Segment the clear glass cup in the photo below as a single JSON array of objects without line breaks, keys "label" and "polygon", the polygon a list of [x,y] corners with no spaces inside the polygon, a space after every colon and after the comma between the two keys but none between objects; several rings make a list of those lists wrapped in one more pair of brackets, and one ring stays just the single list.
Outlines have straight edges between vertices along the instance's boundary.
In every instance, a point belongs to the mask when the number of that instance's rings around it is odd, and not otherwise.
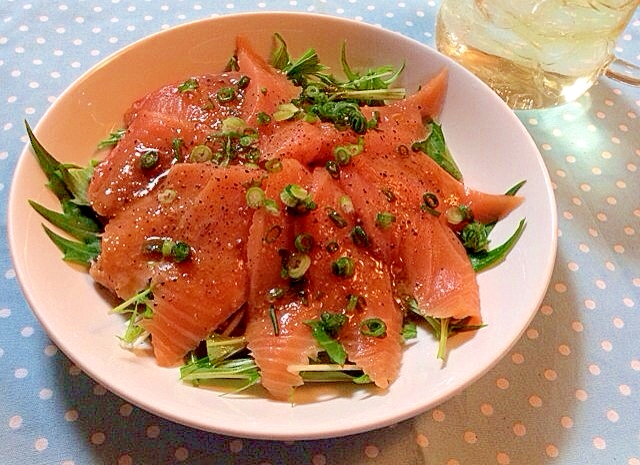
[{"label": "clear glass cup", "polygon": [[436,45],[439,51],[453,58],[479,77],[497,92],[509,106],[515,109],[529,109],[549,107],[575,100],[587,91],[601,75],[605,74],[632,85],[640,85],[640,68],[616,58],[614,52],[616,42],[639,5],[640,0],[443,0],[437,17],[436,28]]}]

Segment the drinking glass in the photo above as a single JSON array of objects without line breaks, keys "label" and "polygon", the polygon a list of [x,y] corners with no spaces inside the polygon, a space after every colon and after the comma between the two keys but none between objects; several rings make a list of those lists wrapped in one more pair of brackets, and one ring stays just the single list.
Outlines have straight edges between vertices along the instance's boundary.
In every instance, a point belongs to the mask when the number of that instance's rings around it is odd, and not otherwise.
[{"label": "drinking glass", "polygon": [[621,35],[639,4],[640,0],[443,0],[437,17],[436,28],[436,45],[440,51],[456,60],[483,80],[514,109],[529,109],[549,107],[575,100],[588,90],[601,75],[605,74],[632,85],[640,85],[640,68],[615,57],[614,50],[617,39]]}]

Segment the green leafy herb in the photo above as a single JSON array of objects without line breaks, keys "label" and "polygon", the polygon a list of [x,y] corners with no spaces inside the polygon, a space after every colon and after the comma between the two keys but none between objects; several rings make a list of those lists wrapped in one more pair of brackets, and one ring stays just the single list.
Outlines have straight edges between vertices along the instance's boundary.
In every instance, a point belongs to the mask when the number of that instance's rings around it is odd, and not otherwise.
[{"label": "green leafy herb", "polygon": [[421,141],[414,142],[411,147],[413,151],[421,151],[437,162],[440,166],[457,180],[462,180],[462,175],[445,142],[444,134],[440,125],[434,121],[429,121],[426,126],[429,132],[427,138]]},{"label": "green leafy herb", "polygon": [[417,338],[417,325],[413,322],[406,322],[403,326],[403,328],[401,334],[403,338],[405,341],[411,339]]},{"label": "green leafy herb", "polygon": [[123,343],[129,348],[133,347],[137,343],[144,341],[150,334],[142,327],[141,322],[145,319],[149,319],[153,316],[152,301],[152,288],[149,286],[123,302],[119,305],[112,309],[111,313],[124,314],[129,314],[126,330],[120,338]]},{"label": "green leafy herb", "polygon": [[98,144],[98,149],[102,149],[108,147],[116,145],[119,140],[124,136],[126,132],[126,128],[120,128],[111,132],[105,139],[101,140]]},{"label": "green leafy herb", "polygon": [[486,325],[473,325],[469,324],[470,316],[459,320],[451,318],[436,318],[429,316],[424,317],[433,333],[439,343],[438,346],[437,358],[444,360],[446,359],[446,351],[447,339],[452,336],[459,333],[478,330]]},{"label": "green leafy herb", "polygon": [[80,242],[67,239],[57,234],[45,226],[43,226],[47,235],[63,253],[63,260],[78,263],[82,265],[89,266],[97,257],[100,253],[101,247],[100,239],[96,237],[95,239],[89,242]]},{"label": "green leafy herb", "polygon": [[194,359],[180,368],[180,378],[184,381],[188,381],[196,385],[203,383],[210,383],[223,380],[232,380],[241,381],[242,385],[235,392],[242,391],[260,383],[260,373],[254,359],[248,357],[228,359],[214,364],[210,362],[208,357],[204,357],[199,359]]},{"label": "green leafy herb", "polygon": [[365,247],[363,248],[369,247],[371,243],[369,238],[366,232],[362,226],[357,225],[350,231],[350,236],[355,245],[359,247]]},{"label": "green leafy herb", "polygon": [[375,317],[371,317],[373,318],[368,318],[362,321],[359,326],[360,333],[365,336],[372,337],[384,337],[386,334],[386,323],[382,319]]},{"label": "green leafy herb", "polygon": [[335,340],[335,336],[341,327],[346,323],[347,319],[346,315],[339,313],[330,313],[325,311],[321,315],[319,319],[309,320],[303,322],[312,329],[312,334],[320,346],[324,349],[331,360],[340,365],[344,365],[346,361],[347,355],[345,350],[339,342]]},{"label": "green leafy herb", "polygon": [[375,225],[381,229],[386,229],[390,227],[393,222],[397,221],[395,215],[387,211],[377,212],[375,219]]},{"label": "green leafy herb", "polygon": [[522,219],[513,234],[502,244],[494,249],[470,253],[469,257],[474,270],[477,272],[484,270],[497,264],[503,261],[514,246],[524,231],[526,223],[524,219]]},{"label": "green leafy herb", "polygon": [[377,125],[377,115],[369,122],[360,111],[360,104],[374,105],[381,104],[386,100],[403,99],[406,93],[404,88],[389,88],[403,70],[404,66],[396,70],[391,66],[384,66],[361,73],[352,69],[346,59],[346,44],[343,43],[341,54],[341,64],[347,80],[340,80],[327,72],[327,68],[322,65],[316,51],[311,48],[306,51],[297,59],[291,58],[284,40],[279,34],[275,34],[275,42],[270,61],[273,66],[285,73],[290,80],[303,89],[297,103],[296,110],[305,112],[308,118],[332,122],[340,129],[350,128],[360,135]]},{"label": "green leafy herb", "polygon": [[36,158],[48,181],[47,186],[56,196],[63,212],[55,212],[32,200],[28,202],[43,218],[56,227],[79,241],[71,240],[60,235],[45,226],[45,231],[48,236],[62,252],[64,260],[75,262],[87,266],[99,255],[101,245],[100,234],[103,228],[101,221],[89,206],[86,196],[86,191],[96,163],[92,162],[85,168],[60,163],[45,149],[35,136],[29,124],[25,121],[27,133]]}]

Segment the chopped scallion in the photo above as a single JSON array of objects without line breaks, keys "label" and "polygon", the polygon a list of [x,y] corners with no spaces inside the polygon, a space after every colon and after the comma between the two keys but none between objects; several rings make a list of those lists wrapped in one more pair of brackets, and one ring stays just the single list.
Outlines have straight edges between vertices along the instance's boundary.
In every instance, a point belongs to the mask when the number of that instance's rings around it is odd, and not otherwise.
[{"label": "chopped scallion", "polygon": [[264,193],[263,189],[257,186],[253,186],[246,190],[245,196],[247,204],[250,208],[257,209],[263,206],[266,198],[265,191]]},{"label": "chopped scallion", "polygon": [[195,163],[201,163],[209,161],[213,158],[213,151],[206,145],[202,144],[200,145],[196,145],[191,151],[189,155],[189,161]]},{"label": "chopped scallion", "polygon": [[158,164],[159,160],[159,151],[156,149],[149,148],[145,148],[140,151],[140,165],[142,169],[148,170],[154,168]]},{"label": "chopped scallion", "polygon": [[314,238],[311,234],[307,233],[301,233],[295,236],[294,244],[297,250],[302,253],[309,253],[313,248],[315,244]]},{"label": "chopped scallion", "polygon": [[382,229],[386,229],[392,225],[396,220],[395,215],[386,211],[376,213],[375,222],[376,226]]},{"label": "chopped scallion", "polygon": [[386,326],[385,322],[381,319],[376,317],[371,317],[373,318],[368,318],[362,321],[359,326],[360,332],[362,335],[370,337],[384,337],[386,334]]},{"label": "chopped scallion", "polygon": [[331,267],[332,273],[337,276],[348,278],[348,277],[352,277],[355,273],[355,264],[353,260],[349,257],[343,256],[332,262]]},{"label": "chopped scallion", "polygon": [[367,234],[362,226],[357,225],[350,231],[350,236],[355,245],[359,247],[370,247],[370,240]]}]

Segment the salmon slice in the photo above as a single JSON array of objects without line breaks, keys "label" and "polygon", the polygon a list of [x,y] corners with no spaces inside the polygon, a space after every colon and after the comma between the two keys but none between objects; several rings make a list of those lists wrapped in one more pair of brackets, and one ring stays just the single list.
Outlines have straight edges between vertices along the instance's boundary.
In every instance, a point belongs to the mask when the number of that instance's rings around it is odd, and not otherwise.
[{"label": "salmon slice", "polygon": [[142,245],[145,239],[151,237],[173,237],[175,227],[179,220],[193,205],[194,200],[208,182],[215,168],[205,164],[180,164],[171,169],[163,182],[163,186],[158,192],[175,192],[175,196],[171,202],[160,201],[157,195],[147,195],[136,200],[108,222],[102,236],[101,253],[91,266],[90,273],[95,281],[113,291],[119,297],[126,300],[148,286],[150,280],[154,273],[154,263],[143,251]]},{"label": "salmon slice", "polygon": [[[102,252],[89,271],[95,280],[125,299],[145,288],[151,283],[154,297],[153,317],[142,324],[151,334],[154,352],[158,364],[167,366],[179,363],[187,352],[197,345],[246,301],[248,286],[246,247],[251,213],[246,205],[245,194],[247,184],[260,177],[260,173],[239,166],[220,168],[210,164],[182,164],[173,166],[158,188],[158,195],[148,195],[134,202],[108,222],[102,241]],[[143,252],[145,242],[151,238],[182,240],[192,247],[190,259],[179,263]]]},{"label": "salmon slice", "polygon": [[[398,298],[403,299],[408,296],[416,299],[422,311],[431,316],[461,318],[470,316],[475,320],[480,320],[480,304],[475,274],[464,249],[446,221],[446,215],[437,216],[422,210],[424,192],[431,192],[443,199],[438,208],[441,213],[449,206],[467,202],[466,191],[461,183],[449,183],[453,178],[427,157],[419,153],[409,154],[405,157],[370,154],[366,152],[354,158],[342,173],[341,184],[351,197],[356,210],[360,212],[363,225],[370,234],[373,253],[384,262],[390,264],[397,287]],[[377,219],[381,213],[394,219],[383,227]],[[517,204],[519,200],[504,196],[492,196],[504,200]],[[430,166],[430,171],[423,170],[425,165]],[[476,204],[470,207],[475,214]],[[452,185],[455,190],[449,190]]]},{"label": "salmon slice", "polygon": [[416,225],[406,240],[402,242],[399,252],[403,264],[402,271],[396,276],[397,290],[400,300],[409,297],[415,299],[418,309],[423,316],[460,319],[471,317],[470,324],[481,324],[479,289],[475,272],[471,265],[465,249],[453,231],[428,213],[424,213],[420,219],[416,214]]},{"label": "salmon slice", "polygon": [[323,165],[326,161],[334,159],[334,150],[336,146],[358,143],[358,136],[352,131],[338,131],[333,124],[321,122],[310,123],[303,120],[288,120],[278,123],[273,123],[271,130],[261,133],[261,148],[265,159],[282,158],[290,158],[300,161],[304,166]]},{"label": "salmon slice", "polygon": [[[149,94],[134,104],[127,114],[128,125],[125,134],[102,162],[96,166],[87,194],[93,209],[102,216],[112,217],[130,201],[151,191],[168,169],[178,161],[185,161],[194,146],[209,143],[208,137],[220,128],[221,120],[235,113],[233,108],[216,103],[216,94],[220,89],[235,87],[241,76],[236,73],[193,77],[197,82],[197,87],[182,92],[177,88],[181,83],[165,86]],[[150,153],[157,153],[157,163],[149,168],[143,167],[141,159]],[[238,93],[238,98],[242,100],[242,94]]]},{"label": "salmon slice", "polygon": [[297,97],[300,91],[285,75],[268,64],[262,57],[257,54],[247,39],[240,36],[236,38],[236,56],[240,72],[250,78],[248,85],[245,90],[245,97],[241,105],[242,116],[251,127],[259,127],[258,117],[259,113],[273,114],[280,104],[286,103]]},{"label": "salmon slice", "polygon": [[[190,77],[194,85],[181,88],[185,81],[164,86],[136,101],[125,114],[126,133],[101,164],[97,165],[88,190],[88,196],[94,210],[102,216],[111,217],[133,198],[145,195],[176,161],[185,161],[194,146],[206,143],[216,150],[216,145],[209,136],[220,131],[222,120],[233,116],[241,118],[251,127],[258,127],[258,113],[272,114],[281,103],[288,102],[298,94],[299,90],[281,73],[271,67],[253,51],[246,40],[238,38],[236,54],[241,71]],[[149,151],[157,153],[159,161],[151,168],[142,168],[140,158]],[[227,101],[219,98],[217,93],[233,88],[235,97]],[[249,77],[248,85],[240,85],[241,77]]]},{"label": "salmon slice", "polygon": [[192,255],[187,261],[178,263],[165,263],[157,267],[152,281],[154,300],[153,317],[143,324],[151,334],[155,356],[159,365],[170,366],[181,362],[186,353],[193,349],[246,302],[248,294],[249,277],[247,263],[246,249],[252,212],[245,202],[246,187],[260,177],[261,172],[238,166],[224,168],[214,168],[207,183],[194,199],[192,207],[185,211],[175,226],[174,238],[192,245]]},{"label": "salmon slice", "polygon": [[[294,217],[286,213],[279,199],[280,191],[289,184],[308,185],[309,173],[299,162],[291,159],[284,159],[280,171],[270,174],[264,182],[265,193],[268,198],[275,199],[282,209],[277,216],[261,208],[254,213],[249,233],[247,252],[250,285],[245,336],[250,350],[261,372],[261,383],[274,399],[290,400],[294,387],[302,385],[303,381],[298,372],[288,370],[290,366],[307,364],[310,357],[316,357],[318,348],[309,328],[302,321],[317,318],[317,308],[307,304],[295,287],[291,287],[288,278],[282,278],[282,251],[293,251],[295,232]],[[271,296],[274,290],[281,290],[284,294],[277,298]],[[273,323],[270,311],[276,319]]]},{"label": "salmon slice", "polygon": [[[401,360],[401,346],[402,312],[395,303],[389,268],[370,254],[365,235],[354,241],[353,229],[360,224],[356,212],[340,209],[341,199],[344,194],[336,180],[332,179],[325,169],[317,168],[313,173],[313,196],[318,208],[300,220],[301,232],[312,234],[316,243],[312,255],[312,264],[307,274],[309,295],[322,311],[344,314],[348,317],[347,323],[339,330],[338,339],[344,346],[350,362],[359,366],[378,387],[385,388],[397,377]],[[382,337],[365,336],[360,329],[362,323],[373,317],[384,322],[387,330]],[[353,259],[355,270],[353,276],[347,277],[335,275],[332,271],[333,263],[342,257]],[[337,213],[344,222],[337,222],[329,218],[328,211]],[[329,243],[337,245],[337,251],[325,246]],[[357,304],[349,305],[350,299],[357,299]]]}]

